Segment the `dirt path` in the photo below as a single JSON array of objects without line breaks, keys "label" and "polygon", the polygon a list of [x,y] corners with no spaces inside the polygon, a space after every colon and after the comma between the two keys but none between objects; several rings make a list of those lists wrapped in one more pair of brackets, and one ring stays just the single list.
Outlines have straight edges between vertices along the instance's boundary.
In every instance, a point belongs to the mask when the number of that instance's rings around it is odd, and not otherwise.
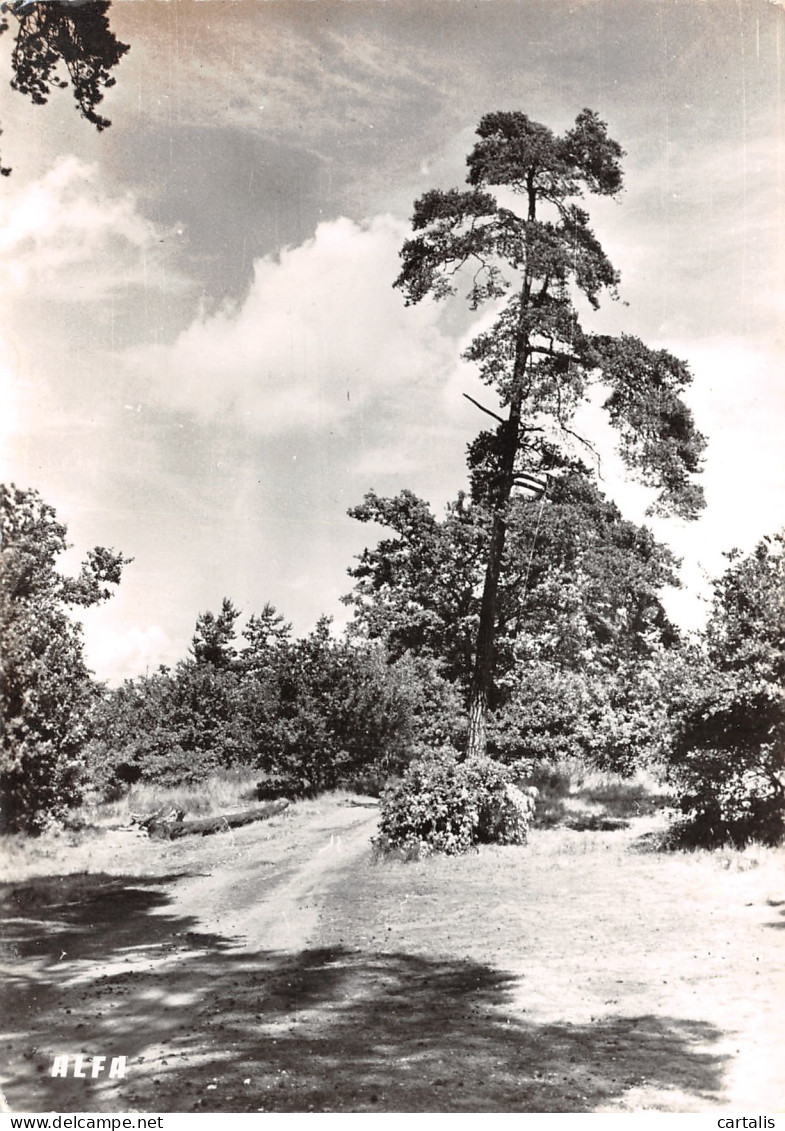
[{"label": "dirt path", "polygon": [[[374,807],[326,798],[299,806],[287,817],[212,837],[158,845],[146,841],[110,840],[89,874],[51,875],[6,888],[7,1017],[5,1094],[14,1111],[707,1111],[771,1111],[783,1108],[785,963],[782,954],[782,854],[723,862],[722,855],[679,856],[639,851],[645,821],[611,833],[536,832],[528,846],[411,864],[374,860],[369,843],[377,815]],[[125,1079],[51,1079],[53,1055],[77,1054],[128,1057]]]},{"label": "dirt path", "polygon": [[[170,863],[173,867],[162,875],[116,879],[107,874],[41,879],[6,893],[17,897],[17,921],[5,934],[5,958],[14,952],[21,961],[5,965],[4,1014],[18,1023],[5,1034],[4,1101],[7,1110],[190,1110],[194,1101],[189,1070],[183,1086],[165,1092],[150,1091],[149,1080],[158,1088],[174,1054],[180,1070],[197,1068],[206,1055],[189,1014],[201,1004],[201,1017],[220,1031],[221,1007],[211,1002],[206,972],[215,967],[214,989],[224,984],[227,969],[255,978],[261,958],[305,952],[313,945],[320,916],[334,886],[348,883],[359,858],[368,857],[378,812],[374,803],[334,805],[292,821],[286,818],[209,838],[156,846],[145,840],[137,842],[137,851],[148,864]],[[51,1079],[48,1074],[55,1056],[67,1054],[104,1055],[126,1057],[146,1073],[137,1092],[130,1070],[126,1079]],[[194,1037],[187,1052],[179,1047],[183,1028]],[[123,1033],[130,1019],[135,1034]]]},{"label": "dirt path", "polygon": [[249,844],[235,842],[228,858],[208,872],[177,886],[173,909],[187,915],[197,909],[202,929],[237,936],[239,950],[300,951],[314,943],[321,913],[335,885],[351,886],[351,876],[359,860],[370,856],[370,839],[375,830],[379,810],[374,804],[339,807],[295,829],[293,838],[281,836],[265,843],[265,854],[260,857],[258,839],[252,835]]}]

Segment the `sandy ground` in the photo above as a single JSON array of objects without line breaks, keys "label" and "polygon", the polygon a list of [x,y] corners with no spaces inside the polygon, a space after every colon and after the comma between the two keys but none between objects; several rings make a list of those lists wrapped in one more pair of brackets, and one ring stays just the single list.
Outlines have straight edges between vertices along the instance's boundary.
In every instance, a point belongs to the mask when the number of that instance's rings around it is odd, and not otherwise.
[{"label": "sandy ground", "polygon": [[[53,862],[49,875],[5,884],[3,1088],[8,1111],[706,1111],[769,1112],[785,1109],[785,962],[782,951],[785,899],[780,854],[741,858],[645,853],[647,819],[610,833],[537,831],[526,848],[488,849],[468,857],[407,864],[375,860],[368,842],[377,821],[374,806],[344,799],[304,804],[285,817],[216,836],[158,845],[128,833],[110,833],[90,860],[90,872],[61,874],[64,862]],[[127,1056],[127,1074],[122,1080],[50,1078],[54,1055]]]}]

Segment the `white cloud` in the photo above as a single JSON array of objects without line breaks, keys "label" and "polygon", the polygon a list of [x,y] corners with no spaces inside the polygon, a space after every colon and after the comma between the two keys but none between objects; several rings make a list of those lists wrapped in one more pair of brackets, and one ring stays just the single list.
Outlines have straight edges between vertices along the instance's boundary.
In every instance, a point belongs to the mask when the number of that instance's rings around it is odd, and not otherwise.
[{"label": "white cloud", "polygon": [[646,517],[645,509],[656,493],[630,481],[616,452],[611,428],[599,418],[603,415],[596,404],[581,416],[581,423],[598,439],[603,463],[604,482],[600,485],[632,520],[645,523],[683,559],[682,578],[685,589],[667,598],[673,615],[686,626],[697,626],[705,615],[711,580],[726,569],[725,552],[735,547],[749,553],[764,535],[774,533],[785,524],[785,461],[782,438],[785,415],[785,387],[782,382],[783,354],[743,338],[716,338],[693,341],[670,339],[652,344],[687,360],[695,378],[685,397],[693,410],[697,426],[709,438],[701,477],[707,505],[697,521]]},{"label": "white cloud", "polygon": [[399,270],[397,255],[407,228],[389,216],[379,216],[361,226],[344,217],[320,224],[313,238],[297,248],[284,250],[279,257],[256,260],[251,288],[240,306],[196,319],[171,345],[142,347],[127,356],[132,367],[164,406],[189,412],[201,420],[236,418],[250,431],[261,435],[328,428],[360,416],[383,397],[400,398],[404,391],[441,385],[454,358],[454,342],[438,330],[436,309],[429,301],[409,310],[391,284]]},{"label": "white cloud", "polygon": [[0,336],[0,479],[12,478],[14,464],[10,458],[11,443],[16,441],[22,430],[22,415],[21,392],[15,379],[10,351],[4,339]]},{"label": "white cloud", "polygon": [[61,157],[44,176],[0,198],[0,278],[6,292],[70,301],[100,300],[120,288],[145,285],[155,281],[160,285],[180,284],[175,275],[165,273],[164,243],[168,234],[140,214],[133,194],[112,195],[102,186],[98,168],[73,156]]},{"label": "white cloud", "polygon": [[116,684],[127,678],[133,678],[148,671],[153,672],[162,664],[172,665],[182,658],[181,649],[176,646],[161,626],[114,628],[105,626],[106,616],[100,617],[101,610],[91,617],[92,610],[88,610],[80,616],[84,629],[85,655],[88,666],[97,673],[100,678]]},{"label": "white cloud", "polygon": [[735,546],[749,552],[763,535],[775,532],[785,524],[785,461],[782,438],[785,415],[785,388],[782,383],[783,359],[782,352],[737,338],[718,338],[690,344],[667,343],[675,354],[688,357],[696,380],[687,395],[699,427],[709,438],[703,477],[707,500],[705,516],[679,537],[679,542],[692,543],[696,553],[714,575],[725,567],[721,553]]}]

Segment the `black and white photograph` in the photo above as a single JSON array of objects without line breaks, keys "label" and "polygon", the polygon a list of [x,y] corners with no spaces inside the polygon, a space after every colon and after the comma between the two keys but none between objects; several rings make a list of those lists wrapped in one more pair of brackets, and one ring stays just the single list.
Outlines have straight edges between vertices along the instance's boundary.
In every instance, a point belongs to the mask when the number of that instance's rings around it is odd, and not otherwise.
[{"label": "black and white photograph", "polygon": [[0,1010],[0,1113],[42,1114],[128,1115],[127,1128],[162,1127],[176,1113],[708,1114],[707,1127],[775,1129],[785,1108],[785,11],[779,0],[6,0],[0,7]]}]

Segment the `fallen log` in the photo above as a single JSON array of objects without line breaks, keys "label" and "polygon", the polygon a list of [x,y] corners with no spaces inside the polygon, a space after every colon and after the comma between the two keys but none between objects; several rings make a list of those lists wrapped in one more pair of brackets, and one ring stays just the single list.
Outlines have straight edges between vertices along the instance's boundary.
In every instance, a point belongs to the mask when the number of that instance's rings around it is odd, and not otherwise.
[{"label": "fallen log", "polygon": [[141,830],[147,831],[152,824],[163,824],[183,821],[185,816],[185,810],[172,806],[164,806],[146,815],[132,812],[130,815],[131,824],[136,826]]},{"label": "fallen log", "polygon": [[290,805],[287,799],[279,799],[267,804],[237,813],[193,820],[155,821],[148,823],[146,827],[149,835],[157,839],[176,839],[188,835],[208,835],[249,824],[253,822],[270,818],[284,811]]}]

